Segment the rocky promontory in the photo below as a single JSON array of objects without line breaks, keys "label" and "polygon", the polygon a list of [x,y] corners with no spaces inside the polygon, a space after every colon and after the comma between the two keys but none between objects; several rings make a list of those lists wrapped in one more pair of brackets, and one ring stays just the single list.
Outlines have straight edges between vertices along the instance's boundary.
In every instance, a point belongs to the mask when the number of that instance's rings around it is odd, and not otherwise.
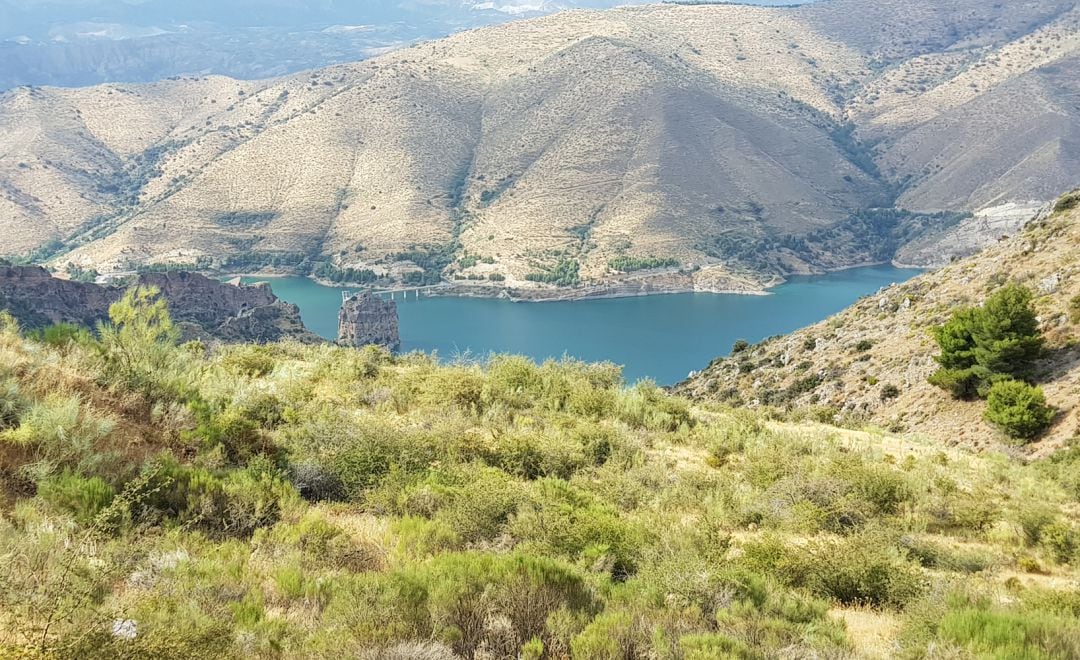
[{"label": "rocky promontory", "polygon": [[[322,341],[304,326],[297,307],[278,299],[268,287],[225,284],[198,274],[183,272],[139,274],[129,284],[157,287],[167,302],[171,317],[183,331],[185,339],[206,339],[231,342],[269,342],[290,338],[306,342]],[[108,320],[108,307],[123,295],[125,287],[85,283],[53,277],[46,269],[36,266],[0,266],[0,309],[8,311],[24,328],[33,329],[60,323],[70,323],[90,327]]]},{"label": "rocky promontory", "polygon": [[383,299],[369,292],[363,292],[345,300],[339,312],[339,325],[338,340],[341,344],[357,347],[373,344],[396,350],[400,345],[399,327],[396,302]]}]

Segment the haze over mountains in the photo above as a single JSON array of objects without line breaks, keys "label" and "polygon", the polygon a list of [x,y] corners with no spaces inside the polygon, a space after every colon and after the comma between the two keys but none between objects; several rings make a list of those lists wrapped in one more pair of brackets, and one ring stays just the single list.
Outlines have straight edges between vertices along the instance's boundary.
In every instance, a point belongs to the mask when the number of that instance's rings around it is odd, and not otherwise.
[{"label": "haze over mountains", "polygon": [[787,274],[891,260],[908,245],[935,246],[964,231],[985,241],[1000,225],[964,214],[1010,203],[1024,205],[1052,199],[1080,179],[1080,11],[1073,0],[1034,0],[1025,3],[830,0],[801,8],[666,5],[564,13],[472,31],[364,61],[255,83],[215,77],[72,90],[19,88],[0,95],[0,219],[8,255],[31,252],[105,270],[163,263],[293,268],[313,260],[332,260],[338,267],[393,272],[420,267],[458,277],[524,287],[539,279],[564,283],[616,278],[614,263],[678,262],[698,288],[754,290]]}]

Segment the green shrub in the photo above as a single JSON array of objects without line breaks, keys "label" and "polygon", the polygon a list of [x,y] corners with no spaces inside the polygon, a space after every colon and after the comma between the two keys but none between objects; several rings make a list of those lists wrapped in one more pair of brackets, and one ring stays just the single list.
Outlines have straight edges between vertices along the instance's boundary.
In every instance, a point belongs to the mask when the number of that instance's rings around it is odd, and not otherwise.
[{"label": "green shrub", "polygon": [[488,404],[499,402],[512,408],[528,408],[539,398],[542,382],[540,371],[533,362],[522,356],[500,356],[493,359],[488,366],[483,397]]},{"label": "green shrub", "polygon": [[1047,405],[1041,388],[1035,387],[1019,381],[1008,380],[995,383],[990,389],[984,416],[987,421],[999,428],[1011,437],[1029,440],[1035,438],[1045,430],[1053,420],[1055,415],[1054,409]]},{"label": "green shrub", "polygon": [[584,564],[594,569],[609,572],[617,578],[623,578],[634,573],[646,535],[643,530],[621,516],[617,510],[578,488],[557,479],[543,479],[537,483],[533,502],[524,505],[510,522],[509,531],[513,537],[521,540],[523,546],[533,554],[561,557]]},{"label": "green shrub", "polygon": [[941,350],[936,359],[941,367],[930,379],[931,383],[949,391],[955,398],[969,398],[985,394],[993,383],[1008,377],[1023,380],[1032,378],[1035,361],[1042,353],[1043,339],[1037,318],[1031,304],[1033,294],[1027,289],[1017,285],[1006,285],[990,296],[982,307],[957,310],[946,324],[934,330],[934,336]]},{"label": "green shrub", "polygon": [[407,516],[391,522],[391,531],[396,543],[395,551],[402,557],[411,559],[420,560],[443,553],[460,549],[463,545],[461,538],[448,523],[440,520],[433,520],[412,516]]},{"label": "green shrub", "polygon": [[834,600],[845,605],[869,605],[901,608],[922,593],[925,587],[925,578],[919,567],[908,559],[907,553],[885,534],[874,530],[840,540],[815,540],[803,546],[785,547],[775,542],[755,547],[746,561],[770,572],[792,585],[803,587],[820,596]]},{"label": "green shrub", "polygon": [[0,431],[0,447],[7,443],[19,448],[24,462],[31,476],[44,477],[58,470],[66,469],[77,472],[88,473],[99,467],[108,456],[99,451],[98,445],[111,434],[115,425],[112,420],[98,417],[84,408],[78,396],[67,397],[56,394],[36,401],[26,407],[19,419],[19,426]]},{"label": "green shrub", "polygon": [[1068,315],[1070,322],[1076,325],[1080,325],[1080,295],[1076,295],[1070,300],[1068,306]]},{"label": "green shrub", "polygon": [[248,537],[258,529],[272,525],[280,518],[283,505],[295,499],[297,494],[291,487],[274,474],[254,468],[230,471],[220,476],[204,468],[185,467],[172,460],[162,460],[154,466],[152,475],[140,497],[146,507],[140,512],[143,517],[156,516],[167,521],[195,526],[216,537]]},{"label": "green shrub", "polygon": [[269,374],[274,370],[279,358],[273,347],[261,345],[239,345],[229,347],[221,358],[222,365],[231,371],[252,377],[261,377]]},{"label": "green shrub", "polygon": [[999,558],[979,549],[953,548],[931,541],[911,538],[906,538],[902,543],[912,557],[924,567],[962,573],[978,573],[986,570],[998,564]]},{"label": "green shrub", "polygon": [[1080,534],[1067,524],[1061,521],[1055,521],[1042,528],[1040,536],[1040,541],[1058,563],[1072,563],[1080,551]]},{"label": "green shrub", "polygon": [[505,474],[497,470],[485,470],[474,478],[449,492],[446,503],[440,507],[434,518],[444,523],[460,538],[471,543],[494,540],[503,532],[511,517],[517,511],[525,496],[522,488]]},{"label": "green shrub", "polygon": [[250,417],[246,412],[230,406],[220,413],[211,416],[193,432],[202,442],[205,449],[210,450],[220,447],[228,461],[234,465],[242,465],[256,455],[270,452],[273,446],[258,422]]},{"label": "green shrub", "polygon": [[631,614],[619,611],[603,613],[594,619],[588,625],[571,643],[572,658],[588,658],[592,660],[622,660],[644,656],[647,642],[644,638],[644,632]]},{"label": "green shrub", "polygon": [[18,381],[13,378],[0,378],[0,432],[17,424],[21,415],[27,406],[27,402],[21,395]]},{"label": "green shrub", "polygon": [[897,398],[901,394],[900,388],[893,384],[886,384],[881,388],[880,399],[884,402]]},{"label": "green shrub", "polygon": [[1080,636],[1077,632],[1075,619],[1065,618],[1033,611],[1023,612],[996,611],[984,608],[970,608],[947,612],[939,624],[938,635],[981,657],[1014,659],[1019,660],[1050,660],[1061,658],[1080,657]]},{"label": "green shrub", "polygon": [[1053,211],[1056,213],[1062,213],[1080,206],[1080,190],[1074,190],[1059,197],[1054,204]]},{"label": "green shrub", "polygon": [[629,391],[619,396],[616,413],[618,418],[633,428],[642,428],[653,431],[675,431],[684,427],[692,427],[694,423],[689,407],[684,400],[669,396],[651,381],[640,381]]},{"label": "green shrub", "polygon": [[166,304],[155,287],[135,287],[127,291],[121,300],[111,305],[109,311],[111,323],[99,325],[100,353],[104,361],[102,374],[106,383],[123,386],[144,396],[154,402],[170,399],[186,399],[192,387],[191,356],[177,347],[181,334],[170,318]]},{"label": "green shrub", "polygon": [[50,504],[74,516],[80,523],[89,524],[105,509],[112,503],[116,493],[109,484],[99,477],[87,478],[66,472],[61,475],[43,482],[39,487],[38,493],[41,498]]},{"label": "green shrub", "polygon": [[94,343],[94,338],[86,328],[68,323],[58,323],[30,333],[30,338],[58,349],[64,349],[73,344],[90,345]]}]

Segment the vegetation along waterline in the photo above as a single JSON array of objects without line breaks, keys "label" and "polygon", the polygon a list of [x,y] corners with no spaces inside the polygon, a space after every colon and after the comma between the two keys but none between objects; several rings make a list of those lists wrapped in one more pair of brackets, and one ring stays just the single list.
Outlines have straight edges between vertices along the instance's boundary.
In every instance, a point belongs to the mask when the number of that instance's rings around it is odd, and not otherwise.
[{"label": "vegetation along waterline", "polygon": [[487,364],[439,364],[427,356],[287,342],[267,345],[175,345],[178,336],[161,301],[143,289],[115,304],[109,324],[92,333],[66,325],[26,336],[8,319],[0,332],[0,466],[4,485],[0,526],[0,654],[39,657],[693,658],[836,657],[928,657],[949,648],[958,656],[1065,658],[1079,653],[1077,590],[1080,454],[1075,449],[1029,464],[866,431],[821,426],[808,417],[730,409],[669,396],[647,381],[628,388],[614,365],[498,357]]}]

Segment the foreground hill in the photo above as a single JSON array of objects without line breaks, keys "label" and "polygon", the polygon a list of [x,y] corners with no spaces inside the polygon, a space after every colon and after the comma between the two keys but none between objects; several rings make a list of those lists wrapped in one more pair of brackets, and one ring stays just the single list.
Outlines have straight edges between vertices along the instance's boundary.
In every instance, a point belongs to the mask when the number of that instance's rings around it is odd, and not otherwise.
[{"label": "foreground hill", "polygon": [[1039,378],[1049,403],[1061,411],[1054,425],[1042,440],[1029,447],[1044,454],[1080,433],[1080,213],[1075,192],[1059,201],[1058,210],[1030,224],[1022,233],[973,256],[899,286],[888,287],[824,322],[785,336],[774,338],[716,362],[676,388],[680,392],[696,398],[759,404],[802,407],[816,405],[867,418],[890,429],[917,432],[945,443],[984,447],[1000,446],[1002,438],[982,420],[983,403],[955,401],[926,381],[937,365],[933,358],[939,351],[929,329],[944,323],[957,307],[981,304],[991,292],[1007,282],[1021,283],[1036,293],[1035,305],[1050,351],[1039,367]]},{"label": "foreground hill", "polygon": [[625,389],[615,366],[496,358],[489,364],[438,365],[430,357],[297,344],[218,346],[211,353],[162,341],[160,318],[137,306],[126,308],[120,328],[99,336],[53,332],[31,340],[0,319],[0,658],[257,658],[681,660],[778,658],[1078,658],[1080,453],[1075,450],[1034,464],[875,434],[773,422],[753,413],[694,406],[647,383]]},{"label": "foreground hill", "polygon": [[[462,34],[360,63],[257,83],[210,77],[70,90],[22,88],[0,95],[0,206],[6,251],[114,271],[163,262],[240,270],[268,267],[349,279],[393,278],[432,282],[443,276],[494,286],[534,287],[611,280],[637,270],[682,268],[678,285],[713,290],[757,290],[787,274],[884,261],[913,239],[937,245],[934,234],[968,222],[961,213],[1013,202],[1044,200],[1073,183],[1080,168],[1076,149],[1079,12],[1074,1],[1046,0],[1018,3],[832,0],[797,9],[738,6],[661,6],[570,12]],[[1025,218],[1022,210],[1004,223],[1010,232]]]}]

